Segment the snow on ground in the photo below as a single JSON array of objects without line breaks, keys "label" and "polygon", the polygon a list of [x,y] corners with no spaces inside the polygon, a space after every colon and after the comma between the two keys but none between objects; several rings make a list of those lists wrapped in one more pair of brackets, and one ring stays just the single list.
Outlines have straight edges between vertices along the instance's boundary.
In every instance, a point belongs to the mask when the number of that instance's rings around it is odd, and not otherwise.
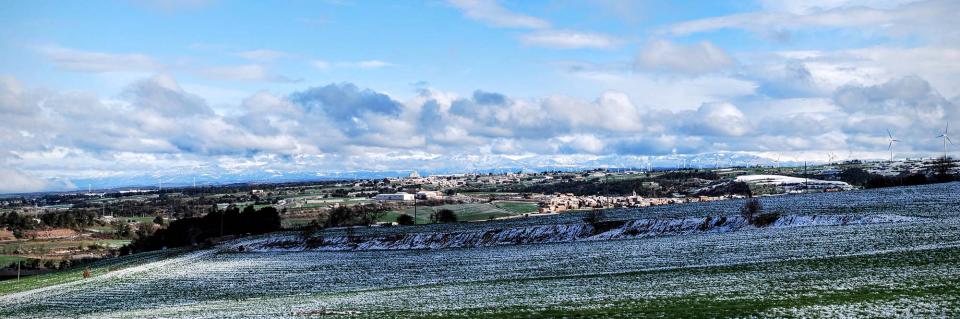
[{"label": "snow on ground", "polygon": [[[639,225],[662,223],[661,230],[673,227],[681,233],[620,240],[587,240],[559,243],[422,250],[313,251],[234,251],[237,245],[254,245],[258,238],[243,241],[71,284],[0,297],[0,318],[142,318],[146,317],[217,318],[309,317],[321,313],[352,313],[350,317],[383,318],[429,315],[440,317],[461,314],[479,318],[510,309],[527,309],[532,315],[543,309],[628,312],[621,317],[676,317],[677,313],[645,313],[661,304],[670,311],[685,311],[670,305],[689,304],[692,309],[708,303],[736,304],[753,302],[770,303],[769,307],[738,317],[929,317],[956,317],[960,312],[957,289],[960,267],[960,184],[953,184],[827,194],[784,196],[763,199],[765,208],[784,212],[784,217],[770,228],[744,227],[735,231],[682,231],[700,224],[706,214],[732,216],[739,203],[707,203],[609,212],[608,218],[628,220]],[[576,213],[540,219],[423,227],[416,234],[440,233],[448,226],[455,232],[481,232],[496,228],[518,229],[541,226],[574,227],[582,222]],[[359,235],[383,236],[404,233],[403,227],[357,231]],[[840,297],[866,290],[861,299],[847,300]]]},{"label": "snow on ground", "polygon": [[852,186],[845,182],[839,181],[831,181],[815,179],[778,175],[743,175],[737,177],[735,181],[761,185],[786,186],[790,185],[797,186],[803,185],[807,187],[820,189],[827,188],[832,188],[848,190],[853,188]]},{"label": "snow on ground", "polygon": [[[367,250],[440,249],[448,248],[485,247],[503,245],[557,243],[581,241],[634,239],[651,237],[703,233],[719,233],[754,229],[758,228],[740,216],[708,216],[665,219],[643,219],[620,221],[607,221],[595,225],[584,223],[532,226],[514,228],[445,232],[356,236],[320,236],[322,243],[308,247],[300,235],[279,235],[266,237],[261,241],[253,242],[247,247],[253,251],[293,251],[314,250],[337,251]],[[796,215],[782,216],[766,228],[780,228],[814,226],[835,226],[917,221],[922,218],[887,214],[872,215]]]}]

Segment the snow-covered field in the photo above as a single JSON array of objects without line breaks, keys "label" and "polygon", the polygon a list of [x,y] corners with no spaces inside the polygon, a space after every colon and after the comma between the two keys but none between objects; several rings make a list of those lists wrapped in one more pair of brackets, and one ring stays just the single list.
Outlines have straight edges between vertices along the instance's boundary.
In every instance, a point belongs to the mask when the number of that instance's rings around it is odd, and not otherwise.
[{"label": "snow-covered field", "polygon": [[736,181],[759,185],[772,186],[779,186],[788,189],[826,189],[849,190],[854,189],[851,185],[842,181],[833,181],[778,175],[744,175],[736,177]]},{"label": "snow-covered field", "polygon": [[[676,231],[591,239],[605,232],[584,231],[585,238],[541,243],[481,245],[467,248],[407,249],[331,251],[276,248],[262,243],[294,238],[284,234],[242,240],[215,249],[190,252],[176,258],[141,264],[84,280],[0,296],[0,317],[128,318],[187,317],[195,318],[339,316],[380,318],[399,317],[554,317],[566,315],[633,318],[638,317],[960,317],[960,183],[903,188],[763,198],[766,211],[779,211],[784,217],[771,227],[756,228],[737,221],[736,211],[741,201],[703,203],[608,212],[607,220],[624,220],[623,225],[646,225],[646,229],[672,229]],[[380,239],[392,236],[432,236],[439,233],[481,233],[497,229],[582,228],[581,215],[563,214],[549,217],[416,228],[392,228],[357,230],[354,235]],[[697,228],[706,216],[727,216],[731,227],[702,230]],[[230,248],[242,244],[255,250],[241,253]],[[345,234],[329,231],[325,236],[333,239]]]}]

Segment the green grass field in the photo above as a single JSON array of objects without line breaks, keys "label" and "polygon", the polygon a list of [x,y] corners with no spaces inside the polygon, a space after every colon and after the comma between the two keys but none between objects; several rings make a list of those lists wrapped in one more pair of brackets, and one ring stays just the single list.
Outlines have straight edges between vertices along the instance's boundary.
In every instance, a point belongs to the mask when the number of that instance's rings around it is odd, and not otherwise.
[{"label": "green grass field", "polygon": [[130,242],[129,240],[94,239],[86,239],[84,240],[38,240],[16,241],[6,242],[0,243],[0,253],[9,253],[18,249],[30,251],[36,251],[40,252],[61,249],[83,247],[85,248],[91,245],[98,244],[113,247],[120,247]]},{"label": "green grass field", "polygon": [[509,201],[497,201],[492,204],[498,208],[517,214],[533,213],[537,212],[539,207],[536,203],[529,202]]},{"label": "green grass field", "polygon": [[[444,209],[450,209],[456,213],[458,221],[481,221],[493,218],[512,216],[527,213],[535,212],[537,208],[536,204],[520,202],[505,202],[460,204],[433,206],[417,206],[416,223],[421,224],[430,223],[429,216],[435,212]],[[394,222],[399,215],[404,214],[414,216],[414,208],[410,207],[400,211],[393,211],[389,212],[378,221],[385,222]]]},{"label": "green grass field", "polygon": [[290,218],[283,218],[281,221],[281,227],[287,229],[292,229],[307,225],[316,218],[306,218],[292,217]]},{"label": "green grass field", "polygon": [[18,256],[8,255],[0,255],[0,267],[4,267],[8,265],[17,261],[24,260],[28,259],[23,257]]},{"label": "green grass field", "polygon": [[153,222],[153,220],[157,217],[153,216],[136,216],[134,217],[117,217],[118,220],[129,221],[127,220],[132,220],[136,222]]},{"label": "green grass field", "polygon": [[85,269],[89,269],[93,276],[99,276],[109,272],[173,257],[180,254],[185,250],[179,249],[168,249],[170,250],[150,252],[102,260],[86,265],[35,276],[24,277],[19,280],[10,280],[0,281],[0,296],[7,294],[77,281],[84,279],[82,274]]},{"label": "green grass field", "polygon": [[[886,313],[885,317],[925,317],[947,313],[960,314],[960,309],[950,308],[914,309],[921,314],[910,315],[897,307],[911,300],[945,300],[960,301],[960,277],[942,276],[927,278],[919,274],[903,274],[898,270],[933,269],[948,269],[960,266],[960,249],[947,248],[875,255],[834,257],[784,262],[765,262],[698,268],[643,271],[631,273],[548,277],[514,281],[475,283],[494,286],[501,285],[512,285],[525,287],[552,286],[559,282],[577,281],[618,283],[623,285],[677,278],[700,278],[700,282],[690,282],[689,290],[703,285],[702,293],[692,293],[684,295],[642,298],[614,298],[589,302],[573,302],[556,304],[548,308],[533,306],[518,306],[464,309],[434,315],[410,312],[412,317],[429,318],[723,318],[786,317],[819,317],[832,308],[856,312],[862,306],[861,315],[872,317],[879,313]],[[844,289],[817,287],[813,284],[842,278],[845,282],[860,275],[872,282],[882,282],[886,278],[887,284],[863,283]],[[734,290],[726,295],[710,294],[719,288],[709,285],[718,279],[725,280],[732,286],[722,290]],[[754,291],[768,291],[770,293],[758,294]]]}]

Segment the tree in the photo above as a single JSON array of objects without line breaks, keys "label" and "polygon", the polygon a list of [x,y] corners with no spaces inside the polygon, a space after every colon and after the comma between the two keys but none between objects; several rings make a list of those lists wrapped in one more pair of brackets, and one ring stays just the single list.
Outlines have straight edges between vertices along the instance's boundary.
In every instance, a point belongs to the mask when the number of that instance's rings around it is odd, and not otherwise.
[{"label": "tree", "polygon": [[874,175],[861,168],[855,167],[850,167],[842,170],[838,176],[840,180],[848,183],[852,185],[865,186],[874,176]]},{"label": "tree", "polygon": [[402,214],[397,217],[396,222],[400,225],[406,225],[404,226],[410,225],[414,225],[415,221],[413,217],[407,214]]},{"label": "tree", "polygon": [[603,217],[604,219],[604,214],[602,210],[591,210],[583,217],[583,221],[592,225],[596,225],[603,221]]},{"label": "tree", "polygon": [[258,234],[273,231],[281,228],[281,219],[278,212],[274,207],[270,206],[263,207],[258,210],[253,210],[252,206],[248,206],[249,210],[245,208],[242,220],[242,227],[240,227],[243,232]]},{"label": "tree", "polygon": [[457,222],[457,218],[456,213],[449,209],[442,209],[430,215],[431,220],[435,223],[452,223]]},{"label": "tree", "polygon": [[347,207],[343,206],[339,206],[334,208],[327,212],[326,216],[322,223],[323,227],[337,227],[351,225],[353,217],[353,213],[351,209]]},{"label": "tree", "polygon": [[125,238],[129,238],[132,234],[132,230],[130,226],[126,222],[117,220],[111,223],[114,233],[115,237],[121,239]]},{"label": "tree", "polygon": [[165,220],[160,216],[156,216],[153,221],[154,224],[162,226],[165,224]]},{"label": "tree", "polygon": [[305,244],[309,248],[313,248],[318,247],[323,244],[324,240],[322,229],[321,225],[315,220],[302,228],[300,234],[301,239]]},{"label": "tree", "polygon": [[749,198],[740,209],[740,214],[746,219],[748,223],[757,227],[765,227],[770,225],[779,220],[780,214],[776,212],[763,213],[763,207],[761,202],[755,198]]},{"label": "tree", "polygon": [[957,167],[957,165],[952,158],[946,156],[938,158],[933,164],[932,171],[934,179],[938,182],[946,182],[953,181],[955,178],[951,173],[952,170]]},{"label": "tree", "polygon": [[749,198],[743,205],[740,209],[740,215],[745,218],[748,222],[752,222],[756,214],[757,214],[763,210],[762,203],[758,199],[754,198]]},{"label": "tree", "polygon": [[140,223],[138,228],[134,235],[138,239],[143,238],[147,238],[153,235],[156,229],[153,223],[145,222]]},{"label": "tree", "polygon": [[149,229],[154,228],[152,223],[143,223],[139,226],[146,229],[138,230],[136,238],[128,247],[130,252],[139,252],[160,249],[166,247],[178,247],[196,244],[205,240],[223,235],[234,235],[246,233],[259,234],[275,231],[281,229],[279,212],[275,208],[268,206],[257,210],[250,207],[241,214],[236,206],[232,206],[224,211],[212,209],[203,217],[190,217],[174,220],[165,228],[156,230],[152,235],[146,235]]},{"label": "tree", "polygon": [[374,223],[386,214],[385,208],[375,205],[358,205],[350,207],[340,206],[332,209],[318,219],[324,227],[333,227],[363,225],[369,225]]}]

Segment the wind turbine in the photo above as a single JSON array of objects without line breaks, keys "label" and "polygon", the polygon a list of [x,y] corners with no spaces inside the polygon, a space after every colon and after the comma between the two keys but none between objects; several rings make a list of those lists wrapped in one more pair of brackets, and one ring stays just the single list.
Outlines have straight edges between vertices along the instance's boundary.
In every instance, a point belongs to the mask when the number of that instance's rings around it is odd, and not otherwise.
[{"label": "wind turbine", "polygon": [[951,145],[953,144],[948,135],[949,124],[948,122],[942,134],[936,137],[943,139],[944,158],[946,161],[947,155],[947,143],[948,141]]},{"label": "wind turbine", "polygon": [[828,152],[827,154],[828,158],[828,165],[832,165],[834,161],[834,160],[837,156],[833,153],[832,152]]},{"label": "wind turbine", "polygon": [[899,142],[899,140],[894,138],[889,130],[887,130],[889,140],[888,149],[890,152],[890,160],[892,163],[893,159],[893,148],[892,148],[895,143]]}]

